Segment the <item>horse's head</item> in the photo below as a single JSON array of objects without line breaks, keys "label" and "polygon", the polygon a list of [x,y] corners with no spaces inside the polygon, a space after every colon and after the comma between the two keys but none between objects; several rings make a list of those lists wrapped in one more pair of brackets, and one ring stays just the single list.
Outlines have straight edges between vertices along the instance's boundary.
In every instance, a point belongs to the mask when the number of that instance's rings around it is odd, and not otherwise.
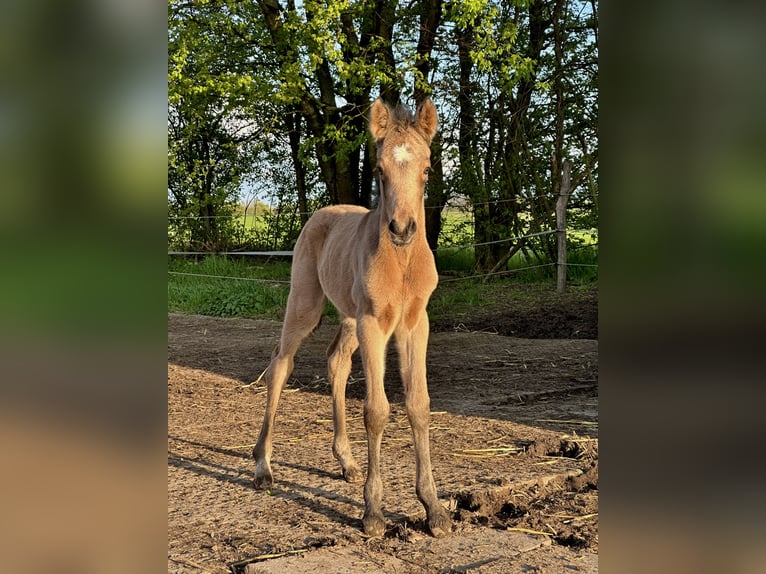
[{"label": "horse's head", "polygon": [[372,106],[370,117],[370,130],[377,143],[377,165],[380,194],[380,207],[384,212],[392,243],[396,246],[403,247],[411,243],[417,230],[417,216],[423,208],[424,189],[430,167],[430,144],[438,125],[436,110],[430,99],[426,99],[419,107],[414,117],[409,109],[400,104],[395,108],[389,108],[380,98]]}]

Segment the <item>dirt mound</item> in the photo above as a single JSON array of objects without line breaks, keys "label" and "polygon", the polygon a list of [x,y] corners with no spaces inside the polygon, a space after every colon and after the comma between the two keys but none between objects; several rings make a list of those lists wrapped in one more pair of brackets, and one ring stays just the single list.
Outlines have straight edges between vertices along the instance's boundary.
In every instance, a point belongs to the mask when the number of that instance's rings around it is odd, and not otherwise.
[{"label": "dirt mound", "polygon": [[528,481],[461,493],[456,498],[457,518],[471,523],[493,528],[532,533],[548,536],[559,545],[580,549],[587,548],[595,551],[598,546],[598,531],[596,518],[598,513],[598,444],[595,440],[564,437],[560,439],[545,439],[532,442],[526,449],[527,456],[555,457],[560,456],[574,458],[582,462],[582,467],[569,473],[537,477]]},{"label": "dirt mound", "polygon": [[484,307],[484,312],[467,317],[432,319],[432,331],[480,331],[527,339],[598,339],[598,292],[596,286],[577,290],[571,290],[562,295],[549,291],[535,291],[533,297],[527,292],[530,288],[522,286],[509,287],[507,296]]}]

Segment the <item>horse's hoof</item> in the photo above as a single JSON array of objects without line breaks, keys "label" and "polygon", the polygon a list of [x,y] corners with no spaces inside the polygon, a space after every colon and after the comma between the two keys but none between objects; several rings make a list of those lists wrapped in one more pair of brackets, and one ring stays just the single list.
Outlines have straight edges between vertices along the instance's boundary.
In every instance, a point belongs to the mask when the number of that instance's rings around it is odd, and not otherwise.
[{"label": "horse's hoof", "polygon": [[272,488],[273,484],[273,478],[270,474],[260,476],[256,476],[253,481],[254,488],[257,490],[267,490]]},{"label": "horse's hoof", "polygon": [[364,476],[361,470],[358,466],[354,466],[343,469],[343,476],[346,481],[350,483],[358,483],[363,480]]},{"label": "horse's hoof", "polygon": [[436,511],[428,519],[428,526],[431,533],[435,538],[440,538],[450,533],[451,532],[452,522],[447,512],[443,510]]},{"label": "horse's hoof", "polygon": [[365,515],[363,519],[363,525],[365,534],[371,537],[382,537],[385,532],[385,521],[382,515]]}]

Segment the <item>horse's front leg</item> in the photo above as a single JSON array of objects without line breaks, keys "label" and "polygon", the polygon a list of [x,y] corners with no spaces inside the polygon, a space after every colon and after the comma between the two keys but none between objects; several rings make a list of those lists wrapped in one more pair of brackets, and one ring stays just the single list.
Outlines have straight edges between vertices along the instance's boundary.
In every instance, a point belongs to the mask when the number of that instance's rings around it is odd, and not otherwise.
[{"label": "horse's front leg", "polygon": [[357,323],[357,333],[364,365],[366,380],[366,399],[364,407],[364,416],[368,445],[368,468],[364,491],[365,507],[363,525],[365,533],[371,536],[383,536],[385,529],[385,521],[382,510],[382,482],[380,470],[380,451],[383,431],[390,413],[390,407],[384,390],[385,350],[388,336],[380,326],[378,319],[371,315],[367,315],[360,318]]},{"label": "horse's front leg", "polygon": [[447,512],[438,500],[436,489],[432,474],[429,437],[430,409],[430,398],[428,393],[426,375],[426,354],[429,332],[429,324],[425,309],[420,314],[415,326],[408,330],[405,325],[401,325],[396,334],[396,338],[405,397],[405,404],[413,436],[416,464],[416,493],[426,510],[429,529],[436,538],[451,532],[451,520]]}]

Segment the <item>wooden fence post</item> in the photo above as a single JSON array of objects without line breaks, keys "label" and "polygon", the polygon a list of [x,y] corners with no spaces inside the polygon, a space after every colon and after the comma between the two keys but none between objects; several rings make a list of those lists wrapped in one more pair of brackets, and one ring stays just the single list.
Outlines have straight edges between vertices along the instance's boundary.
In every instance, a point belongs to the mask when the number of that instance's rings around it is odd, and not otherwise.
[{"label": "wooden fence post", "polygon": [[565,289],[567,268],[566,224],[566,209],[571,189],[571,163],[567,160],[562,161],[562,179],[558,197],[557,197],[555,209],[556,221],[557,243],[557,277],[556,288],[558,293],[563,293]]}]

